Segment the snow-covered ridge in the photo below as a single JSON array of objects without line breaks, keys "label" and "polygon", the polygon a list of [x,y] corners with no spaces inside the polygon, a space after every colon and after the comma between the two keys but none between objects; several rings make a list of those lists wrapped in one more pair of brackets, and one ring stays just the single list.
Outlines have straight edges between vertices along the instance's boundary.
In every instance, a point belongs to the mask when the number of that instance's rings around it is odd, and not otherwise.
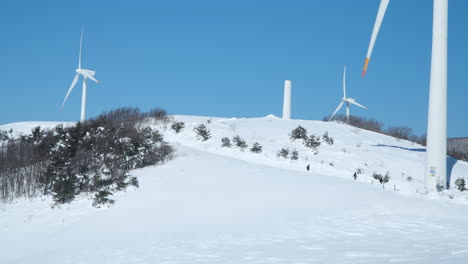
[{"label": "snow-covered ridge", "polygon": [[[52,210],[50,198],[39,197],[31,200],[17,200],[11,204],[0,204],[0,248],[4,249],[0,255],[0,263],[97,263],[237,263],[283,263],[465,263],[468,256],[467,201],[463,193],[451,190],[441,195],[437,193],[421,194],[414,191],[422,186],[422,172],[424,168],[424,148],[416,144],[341,124],[306,120],[284,120],[271,116],[260,118],[219,118],[184,116],[173,116],[174,120],[185,122],[185,127],[178,135],[169,126],[149,124],[163,131],[166,140],[177,148],[177,157],[166,164],[134,171],[140,182],[140,187],[115,194],[116,205],[108,208],[95,208],[84,198]],[[291,142],[288,135],[298,125],[305,127],[309,134],[320,136],[327,132],[335,141],[333,145],[322,143],[316,156],[299,141]],[[239,135],[249,146],[258,141],[264,148],[261,154],[221,147],[221,138]],[[196,139],[193,128],[203,122],[211,132],[212,137],[206,143]],[[389,172],[391,178],[384,191],[380,184],[371,185],[371,176],[374,171],[381,173]],[[275,154],[283,147],[299,150],[299,159],[295,161],[278,158]],[[468,175],[468,165],[458,161],[453,167],[451,179]],[[10,124],[2,126],[2,130],[19,127],[28,132],[25,125]],[[365,171],[354,181],[351,176],[358,167]],[[306,171],[306,164],[311,164],[311,171]],[[31,127],[45,124],[32,122]],[[407,176],[414,178],[413,182],[406,181]],[[400,191],[393,191],[394,184]],[[47,123],[52,128],[56,123]]]},{"label": "snow-covered ridge", "polygon": [[[273,115],[257,118],[228,118],[175,115],[172,120],[185,123],[185,127],[180,133],[176,133],[167,125],[155,125],[151,122],[147,124],[163,132],[165,140],[176,145],[184,146],[253,163],[297,171],[305,171],[307,165],[310,164],[310,173],[351,179],[355,171],[361,171],[356,180],[378,185],[372,177],[372,173],[387,174],[391,177],[387,187],[391,189],[395,188],[404,193],[417,193],[424,192],[423,179],[425,156],[425,147],[415,143],[374,132],[365,130],[339,123],[307,120],[284,120]],[[334,145],[329,145],[322,141],[317,154],[303,145],[301,140],[291,141],[289,135],[291,131],[299,125],[307,129],[309,135],[313,134],[321,137],[326,133],[334,139]],[[9,123],[0,126],[0,130],[12,130],[17,134],[25,134],[30,133],[32,129],[38,126],[42,128],[54,128],[57,124],[73,125],[73,122],[32,122]],[[450,183],[453,188],[456,178],[468,176],[468,163],[448,158],[449,171],[451,175]],[[248,144],[248,148],[242,151],[234,147],[228,148],[221,147],[221,140],[224,136],[231,139],[238,134]],[[201,141],[196,138],[194,128],[203,122],[211,132],[211,138],[206,141]],[[282,148],[299,151],[299,160],[294,160],[278,158],[277,153]],[[256,141],[263,146],[263,151],[259,154],[252,153],[248,150]],[[455,200],[464,203],[468,203],[464,195],[459,194]],[[409,176],[413,181],[407,181]]]}]

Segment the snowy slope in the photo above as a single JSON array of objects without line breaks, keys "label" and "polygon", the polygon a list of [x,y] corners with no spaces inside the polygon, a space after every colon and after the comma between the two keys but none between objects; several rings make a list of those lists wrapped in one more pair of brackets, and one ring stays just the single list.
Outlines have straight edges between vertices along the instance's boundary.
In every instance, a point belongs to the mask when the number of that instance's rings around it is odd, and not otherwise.
[{"label": "snowy slope", "polygon": [[[178,150],[176,159],[162,166],[146,168],[134,172],[140,179],[140,188],[117,194],[115,206],[101,209],[91,208],[90,201],[83,198],[70,205],[51,209],[49,199],[20,200],[8,205],[0,205],[0,263],[394,263],[465,263],[468,256],[467,199],[457,191],[453,200],[435,193],[423,195],[414,191],[421,186],[424,155],[420,146],[370,132],[338,124],[315,121],[282,120],[272,117],[253,119],[227,119],[200,117],[175,116],[176,120],[186,122],[186,127],[179,135],[168,129],[164,132],[166,139],[174,144]],[[334,145],[322,145],[317,156],[303,148],[300,142],[289,142],[288,133],[299,124],[319,136],[326,131],[336,140]],[[264,146],[264,152],[260,154],[220,147],[220,138],[239,134],[250,146],[256,140]],[[371,175],[374,171],[391,173],[390,185],[396,184],[400,192],[371,183]],[[196,141],[192,128],[202,122],[207,122],[213,137],[207,142]],[[276,157],[276,152],[282,147],[296,148],[300,154],[299,161],[283,160]],[[453,167],[453,173],[460,177],[468,174],[468,165],[460,162]],[[351,175],[358,166],[365,170],[354,182]],[[400,174],[412,175],[415,180],[410,184]],[[310,163],[312,170],[308,173],[304,167]]]},{"label": "snowy slope", "polygon": [[[363,175],[359,175],[358,180],[371,183],[373,180],[371,176],[375,172],[383,175],[388,172],[391,178],[388,185],[393,186],[405,193],[412,193],[424,189],[423,180],[425,165],[425,148],[420,145],[373,132],[333,122],[297,120],[283,120],[273,116],[268,116],[263,118],[231,119],[185,116],[174,116],[175,120],[186,122],[186,127],[179,135],[170,130],[166,131],[165,136],[170,141],[195,148],[244,160],[250,162],[300,171],[304,171],[307,164],[311,164],[312,172],[327,175],[351,179],[354,172],[358,169],[363,170]],[[335,142],[332,146],[322,142],[317,155],[303,146],[301,139],[291,143],[288,134],[299,125],[307,129],[309,134],[322,136],[326,131]],[[249,146],[258,141],[264,148],[263,154],[253,154],[248,151],[242,152],[236,149],[221,148],[221,137],[227,137],[231,138],[236,135],[246,140]],[[468,177],[468,163],[448,158],[448,162],[452,185],[458,177]],[[196,141],[193,128],[202,122],[211,130],[212,138],[206,142]],[[276,158],[276,153],[283,147],[299,150],[299,161],[294,161]],[[407,181],[408,176],[414,178],[412,182]],[[467,199],[463,198],[459,202],[467,203]]]}]

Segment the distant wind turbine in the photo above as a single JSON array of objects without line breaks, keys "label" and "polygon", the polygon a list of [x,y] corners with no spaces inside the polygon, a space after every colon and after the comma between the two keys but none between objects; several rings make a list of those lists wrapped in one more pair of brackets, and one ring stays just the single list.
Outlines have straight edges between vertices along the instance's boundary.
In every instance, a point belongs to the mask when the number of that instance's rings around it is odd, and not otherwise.
[{"label": "distant wind turbine", "polygon": [[[448,25],[448,0],[433,0],[433,23],[432,50],[429,95],[427,137],[426,164],[425,171],[425,188],[434,190],[439,186],[447,189],[447,163],[446,159],[447,149],[447,79]],[[377,36],[390,0],[381,0],[377,16],[371,38],[362,74],[363,78],[366,73],[368,65]]]},{"label": "distant wind turbine", "polygon": [[355,99],[347,97],[346,94],[346,65],[344,66],[343,79],[343,92],[344,94],[342,99],[335,111],[330,118],[329,120],[330,122],[335,115],[341,108],[344,104],[345,102],[346,104],[346,122],[350,123],[349,122],[350,110],[350,104],[353,104],[362,108],[367,109],[367,108],[357,103]]},{"label": "distant wind turbine", "polygon": [[83,122],[85,121],[86,105],[86,91],[87,87],[86,83],[87,79],[90,79],[97,83],[101,83],[99,81],[94,78],[95,72],[95,71],[84,69],[81,68],[82,47],[83,37],[83,30],[82,28],[80,40],[79,60],[78,65],[78,69],[76,69],[76,74],[68,91],[65,97],[61,108],[63,109],[64,106],[71,92],[77,83],[80,75],[83,76],[82,96],[81,115],[80,121]]}]

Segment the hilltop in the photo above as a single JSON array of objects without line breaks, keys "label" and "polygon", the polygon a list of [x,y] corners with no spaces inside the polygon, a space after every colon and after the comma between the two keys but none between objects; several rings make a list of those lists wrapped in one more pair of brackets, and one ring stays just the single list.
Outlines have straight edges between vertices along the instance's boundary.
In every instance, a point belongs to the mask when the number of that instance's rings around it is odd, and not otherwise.
[{"label": "hilltop", "polygon": [[[174,120],[186,124],[179,134],[170,129],[171,124],[149,124],[163,133],[164,138],[176,148],[176,158],[161,166],[143,168],[132,172],[140,180],[140,187],[116,194],[114,206],[97,209],[91,206],[87,197],[82,197],[71,204],[52,209],[50,198],[39,197],[31,200],[17,200],[10,204],[0,205],[0,247],[6,250],[0,256],[0,263],[273,263],[387,263],[394,262],[417,263],[464,263],[468,254],[468,234],[465,221],[468,215],[466,194],[452,189],[441,193],[431,192],[426,194],[422,191],[425,156],[423,147],[414,143],[333,122],[297,120],[283,120],[273,116],[258,118],[226,118],[183,116],[173,116]],[[324,142],[314,151],[304,146],[301,140],[291,141],[289,133],[299,125],[318,137],[327,133],[335,141],[330,145]],[[458,177],[468,177],[468,163],[451,161],[452,184]],[[226,137],[231,139],[238,135],[249,146],[245,149],[221,147],[221,139]],[[210,132],[211,136],[206,142],[197,139],[193,129],[202,122]],[[276,155],[283,147],[298,151],[298,160],[281,158]],[[384,188],[371,176],[375,173],[388,174],[390,179]],[[27,133],[26,125],[17,123],[0,126],[3,131],[13,127],[20,132]],[[259,154],[248,151],[256,141],[263,147]],[[351,177],[359,168],[360,172],[356,181]],[[305,170],[310,163],[310,171]]]}]

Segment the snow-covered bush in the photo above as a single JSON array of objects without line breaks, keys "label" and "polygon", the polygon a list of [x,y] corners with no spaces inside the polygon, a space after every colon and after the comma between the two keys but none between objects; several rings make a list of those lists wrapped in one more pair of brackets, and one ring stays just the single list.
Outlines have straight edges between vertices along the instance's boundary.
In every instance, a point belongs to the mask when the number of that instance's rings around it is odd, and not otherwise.
[{"label": "snow-covered bush", "polygon": [[391,177],[390,178],[388,171],[383,178],[382,180],[383,184],[388,183]]},{"label": "snow-covered bush", "polygon": [[247,146],[246,141],[242,139],[239,135],[238,135],[233,138],[233,142],[237,148],[241,148],[239,149],[243,150],[248,147]]},{"label": "snow-covered bush", "polygon": [[299,126],[292,130],[289,136],[291,140],[291,141],[295,141],[297,139],[306,139],[307,135],[307,130],[301,126],[299,124]]},{"label": "snow-covered bush", "polygon": [[211,139],[211,134],[210,132],[205,125],[206,124],[201,124],[194,128],[194,130],[196,134],[197,139],[204,141],[207,141],[210,137]]},{"label": "snow-covered bush", "polygon": [[289,152],[290,152],[288,148],[283,148],[277,153],[277,157],[286,158],[284,159],[288,158],[289,154]]},{"label": "snow-covered bush", "polygon": [[411,176],[408,176],[406,179],[406,181],[411,182],[414,180]]},{"label": "snow-covered bush", "polygon": [[334,139],[328,135],[328,130],[322,137],[325,142],[329,145],[333,145],[334,143]]},{"label": "snow-covered bush", "polygon": [[250,150],[251,152],[256,153],[261,153],[262,151],[262,146],[257,142],[255,142]]},{"label": "snow-covered bush", "polygon": [[223,137],[221,140],[221,147],[228,147],[228,148],[232,146],[231,141],[228,137]]},{"label": "snow-covered bush", "polygon": [[439,192],[442,192],[445,188],[442,184],[438,183],[436,186],[436,190]]},{"label": "snow-covered bush", "polygon": [[185,127],[185,123],[183,122],[175,122],[171,125],[171,129],[175,131],[177,133],[181,132],[184,128]]},{"label": "snow-covered bush", "polygon": [[291,160],[298,160],[299,156],[299,154],[297,150],[295,148],[291,153]]},{"label": "snow-covered bush", "polygon": [[388,183],[391,177],[390,178],[388,171],[383,177],[383,175],[376,172],[374,172],[372,176],[373,178],[377,180],[382,184]]},{"label": "snow-covered bush", "polygon": [[380,181],[382,178],[383,180],[383,176],[382,175],[377,173],[378,172],[374,172],[372,176],[373,178]]},{"label": "snow-covered bush", "polygon": [[455,182],[455,184],[458,190],[461,191],[465,191],[466,189],[466,183],[464,178],[458,178]]},{"label": "snow-covered bush", "polygon": [[303,145],[308,148],[313,149],[311,150],[317,151],[317,149],[320,145],[321,144],[320,139],[320,137],[316,137],[315,135],[309,135],[311,136],[306,136],[303,140]]}]

